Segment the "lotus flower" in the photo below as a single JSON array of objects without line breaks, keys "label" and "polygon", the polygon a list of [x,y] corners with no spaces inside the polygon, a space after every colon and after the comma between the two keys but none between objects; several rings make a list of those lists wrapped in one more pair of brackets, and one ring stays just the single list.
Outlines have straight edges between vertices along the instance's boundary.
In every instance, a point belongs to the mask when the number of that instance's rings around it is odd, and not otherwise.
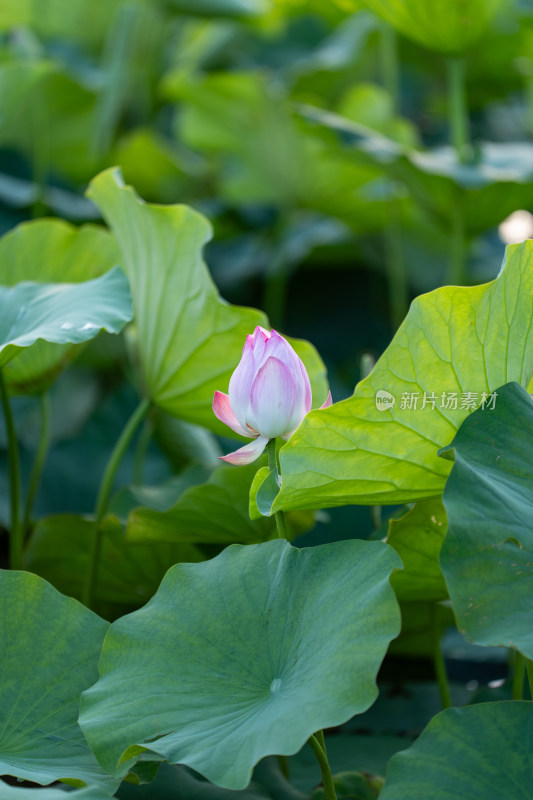
[{"label": "lotus flower", "polygon": [[[312,397],[310,381],[304,364],[287,341],[273,329],[271,333],[258,325],[252,335],[247,335],[241,359],[230,380],[228,395],[218,391],[214,394],[213,411],[217,418],[238,434],[254,438],[253,442],[223,457],[222,460],[238,465],[250,464],[261,455],[270,439],[277,437],[288,439],[296,429],[311,408]],[[331,393],[321,408],[331,405]]]}]

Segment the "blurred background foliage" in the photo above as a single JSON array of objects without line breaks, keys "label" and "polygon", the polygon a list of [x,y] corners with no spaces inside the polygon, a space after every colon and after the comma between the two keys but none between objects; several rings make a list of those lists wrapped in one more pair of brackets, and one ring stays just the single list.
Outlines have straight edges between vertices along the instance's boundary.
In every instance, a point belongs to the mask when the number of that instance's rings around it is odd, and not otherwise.
[{"label": "blurred background foliage", "polygon": [[[90,178],[107,166],[120,165],[126,181],[148,202],[189,204],[208,217],[215,229],[205,257],[220,292],[230,302],[262,308],[280,331],[312,341],[326,363],[334,401],[347,397],[388,343],[414,296],[448,283],[469,284],[492,280],[499,272],[506,242],[520,241],[533,233],[533,0],[194,0],[0,0],[0,233],[6,233],[19,222],[49,215],[76,225],[100,222],[99,212],[84,193]],[[121,337],[99,335],[51,387],[49,453],[35,507],[37,523],[26,566],[76,596],[71,573],[82,570],[87,556],[82,515],[92,512],[99,479],[111,449],[136,401],[131,384],[131,330]],[[138,506],[136,523],[179,502],[177,513],[197,525],[206,496],[220,509],[238,496],[244,509],[253,471],[238,485],[218,485],[211,473],[225,443],[205,430],[156,411],[119,470],[120,483],[160,485],[156,493],[126,490],[115,497],[105,545],[112,563],[123,564],[120,523]],[[101,612],[111,618],[150,597],[166,567],[181,558],[197,560],[218,552],[221,543],[265,539],[272,533],[264,520],[251,533],[241,510],[240,533],[217,531],[206,544],[160,539],[161,549],[148,558],[149,546],[131,553],[125,574],[117,567],[100,593]],[[386,533],[376,509],[346,508],[320,514],[312,531],[307,515],[294,515],[292,531],[306,544]],[[404,632],[394,647],[397,653],[432,653],[435,637],[434,596],[425,605],[404,597]],[[39,400],[27,388],[13,400],[26,482],[41,428]],[[499,655],[484,673],[498,693],[505,668]],[[114,248],[102,238],[93,274],[109,267]],[[68,544],[71,567],[58,568],[65,544],[57,534],[65,525],[73,532]],[[463,664],[480,658],[453,640]],[[7,527],[6,485],[0,493],[0,521]],[[438,629],[451,623],[451,611],[440,605]],[[6,244],[0,282],[7,280]],[[50,525],[60,512],[74,517]],[[198,502],[193,491],[208,485]]]}]

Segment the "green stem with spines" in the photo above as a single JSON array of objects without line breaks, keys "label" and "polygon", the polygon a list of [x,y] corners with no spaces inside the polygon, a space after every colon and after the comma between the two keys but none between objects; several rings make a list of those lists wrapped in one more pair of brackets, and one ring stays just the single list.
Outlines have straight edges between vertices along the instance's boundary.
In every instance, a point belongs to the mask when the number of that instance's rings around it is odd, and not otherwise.
[{"label": "green stem with spines", "polygon": [[320,768],[325,795],[326,800],[337,800],[337,796],[327,756],[323,731],[319,731],[311,736],[308,741],[317,759]]},{"label": "green stem with spines", "polygon": [[50,443],[50,409],[48,393],[45,392],[40,395],[40,410],[41,424],[39,440],[30,476],[25,504],[23,523],[22,528],[24,537],[30,526],[33,507],[39,486]]},{"label": "green stem with spines", "polygon": [[[268,466],[270,472],[275,471],[280,475],[280,470],[276,452],[276,439],[274,438],[269,441],[267,446]],[[284,511],[279,511],[275,513],[275,518],[278,534],[278,538],[287,539],[287,533],[284,515]]]},{"label": "green stem with spines", "polygon": [[11,405],[3,371],[0,368],[0,392],[5,422],[8,448],[8,460],[10,495],[10,568],[16,570],[22,569],[23,540],[23,530],[20,523],[20,490],[21,484],[19,451]]},{"label": "green stem with spines", "polygon": [[96,583],[102,536],[101,524],[107,510],[111,493],[118,468],[131,441],[140,424],[147,414],[150,407],[150,400],[143,399],[131,416],[121,434],[112,452],[103,475],[97,498],[94,517],[94,529],[89,558],[89,562],[86,581],[83,589],[82,600],[86,606],[91,607],[93,602],[95,587]]}]

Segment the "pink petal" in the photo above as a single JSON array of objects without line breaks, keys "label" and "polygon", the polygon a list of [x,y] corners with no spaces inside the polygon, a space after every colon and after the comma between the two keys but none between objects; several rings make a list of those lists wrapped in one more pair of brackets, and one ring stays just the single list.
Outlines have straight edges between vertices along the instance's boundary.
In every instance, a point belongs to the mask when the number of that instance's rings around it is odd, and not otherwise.
[{"label": "pink petal", "polygon": [[236,465],[246,465],[251,463],[259,457],[263,452],[270,439],[266,436],[259,436],[257,439],[234,452],[220,458],[224,461]]},{"label": "pink petal", "polygon": [[231,407],[236,417],[243,426],[246,424],[250,402],[251,388],[256,373],[256,369],[253,348],[253,336],[247,335],[241,359],[230,380],[228,394]]},{"label": "pink petal", "polygon": [[[328,407],[332,405],[332,400],[331,391],[328,391],[328,395],[324,404],[319,408],[323,409]],[[291,438],[298,426],[290,432],[281,436],[282,439],[287,440]],[[302,418],[303,421],[303,415]]]},{"label": "pink petal", "polygon": [[267,330],[261,326],[257,326],[254,332],[254,335],[258,331],[262,334],[264,341],[268,340],[271,336],[271,332]]},{"label": "pink petal", "polygon": [[304,364],[288,341],[276,331],[272,329],[271,337],[265,348],[265,354],[263,357],[263,364],[270,357],[278,358],[289,370],[295,382],[297,399],[295,404],[300,407],[299,416],[301,417],[311,409],[312,399],[311,387],[307,371]]},{"label": "pink petal", "polygon": [[332,398],[331,391],[328,391],[328,395],[325,401],[320,407],[322,409],[326,408],[332,405]]},{"label": "pink petal", "polygon": [[284,363],[277,358],[271,357],[261,367],[254,380],[251,393],[251,412],[247,420],[248,424],[254,427],[262,435],[272,438],[282,435],[294,427],[293,416],[297,399],[295,382],[291,373]]},{"label": "pink petal", "polygon": [[312,392],[309,377],[305,366],[299,357],[297,356],[298,361],[301,372],[303,385],[304,395],[304,403],[305,413],[307,413],[311,410],[312,400]]},{"label": "pink petal", "polygon": [[240,424],[231,407],[229,396],[219,391],[215,391],[212,408],[215,415],[219,420],[238,434],[243,436],[250,437],[250,431],[246,429]]}]

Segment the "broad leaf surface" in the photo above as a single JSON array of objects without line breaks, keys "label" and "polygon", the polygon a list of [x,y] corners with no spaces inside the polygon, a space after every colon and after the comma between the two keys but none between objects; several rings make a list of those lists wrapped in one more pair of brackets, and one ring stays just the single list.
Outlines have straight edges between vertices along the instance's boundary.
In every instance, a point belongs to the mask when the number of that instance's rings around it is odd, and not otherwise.
[{"label": "broad leaf surface", "polygon": [[[21,224],[0,239],[0,285],[12,286],[25,281],[34,281],[42,283],[77,283],[95,278],[109,271],[118,261],[118,251],[112,236],[102,228],[89,225],[76,228],[62,221],[47,219]],[[72,344],[59,345],[42,341],[35,344],[30,349],[19,353],[15,361],[9,364],[5,370],[6,378],[15,391],[37,390],[50,381],[66,362],[72,357],[76,349]]]},{"label": "broad leaf surface", "polygon": [[455,462],[443,496],[449,519],[449,529],[441,553],[441,563],[459,626],[467,638],[477,644],[516,647],[529,658],[533,658],[533,629],[531,623],[533,612],[533,404],[529,394],[513,382],[499,389],[495,410],[478,411],[463,423],[449,449],[455,453]]},{"label": "broad leaf surface", "polygon": [[[106,520],[103,530],[101,554],[95,591],[96,601],[101,604],[118,604],[138,606],[146,602],[155,593],[163,576],[168,568],[178,562],[203,560],[203,556],[197,548],[188,545],[157,543],[133,543],[126,541],[121,525],[117,519],[110,516]],[[71,514],[64,514],[47,517],[38,521],[25,555],[24,567],[38,574],[50,582],[63,593],[77,598],[81,597],[84,577],[87,573],[92,538],[94,534],[94,524],[92,520]]]},{"label": "broad leaf surface", "polygon": [[89,748],[77,723],[80,693],[94,682],[98,673],[98,660],[108,624],[76,601],[63,596],[42,579],[29,573],[1,571],[0,576],[0,639],[2,643],[2,680],[0,686],[0,773],[47,785],[60,778],[81,781],[112,792],[118,783],[99,766]]},{"label": "broad leaf surface", "polygon": [[486,800],[500,798],[507,800],[531,800],[533,796],[533,760],[531,756],[531,738],[533,727],[533,704],[528,701],[482,703],[468,707],[447,709],[434,717],[417,741],[408,749],[392,756],[387,773],[385,786],[380,795],[380,800],[413,800],[417,798],[431,798],[435,800]]},{"label": "broad leaf surface", "polygon": [[[282,486],[273,509],[315,508],[357,503],[398,504],[441,495],[451,464],[437,456],[438,449],[448,444],[472,408],[461,408],[466,394],[474,394],[474,407],[480,404],[482,396],[513,380],[527,388],[533,374],[533,242],[528,242],[509,247],[503,269],[497,279],[487,284],[471,287],[445,287],[417,298],[389,346],[368,377],[357,386],[353,396],[327,409],[311,412],[280,452]],[[392,408],[382,403],[377,407],[376,394],[384,390],[396,399]],[[418,392],[417,408],[401,407],[404,393],[409,397]],[[457,409],[445,407],[454,393],[457,399]]]},{"label": "broad leaf surface", "polygon": [[127,278],[119,268],[114,268],[105,274],[92,280],[77,284],[60,283],[48,284],[29,282],[22,282],[11,288],[0,286],[0,368],[8,363],[21,350],[41,340],[57,344],[73,343],[77,344],[90,340],[102,330],[112,333],[119,333],[132,316],[131,298]]},{"label": "broad leaf surface", "polygon": [[[174,415],[226,434],[229,430],[215,419],[211,407],[215,390],[227,391],[230,377],[240,360],[246,336],[258,325],[269,327],[266,319],[260,311],[230,305],[220,298],[202,257],[202,248],[211,236],[211,228],[206,218],[187,206],[157,206],[143,203],[131,187],[124,186],[118,170],[112,169],[102,173],[91,182],[89,195],[98,205],[117,239],[121,252],[121,264],[129,278],[133,298],[143,379],[149,396],[156,405]],[[316,405],[320,405],[327,394],[324,364],[308,342],[291,342],[309,370]]]},{"label": "broad leaf surface", "polygon": [[391,519],[386,542],[399,554],[405,568],[392,576],[391,583],[400,601],[441,601],[447,597],[447,590],[439,563],[439,555],[446,531],[446,513],[440,499],[431,499],[417,503],[408,513],[398,519]]},{"label": "broad leaf surface", "polygon": [[252,768],[264,755],[296,753],[316,729],[337,725],[368,708],[376,698],[375,677],[389,642],[399,632],[399,612],[387,577],[400,562],[396,554],[382,543],[351,540],[298,551],[282,539],[256,545],[229,547],[211,561],[195,565],[178,565],[168,571],[154,599],[144,608],[113,623],[102,654],[99,682],[82,696],[80,724],[101,764],[120,776],[145,748],[162,755],[172,763],[184,763],[222,787],[241,789],[249,783]]},{"label": "broad leaf surface", "polygon": [[449,54],[460,53],[476,42],[482,35],[495,14],[503,4],[501,0],[432,0],[429,6],[427,0],[365,0],[365,5],[395,27],[400,32],[431,49]]}]

